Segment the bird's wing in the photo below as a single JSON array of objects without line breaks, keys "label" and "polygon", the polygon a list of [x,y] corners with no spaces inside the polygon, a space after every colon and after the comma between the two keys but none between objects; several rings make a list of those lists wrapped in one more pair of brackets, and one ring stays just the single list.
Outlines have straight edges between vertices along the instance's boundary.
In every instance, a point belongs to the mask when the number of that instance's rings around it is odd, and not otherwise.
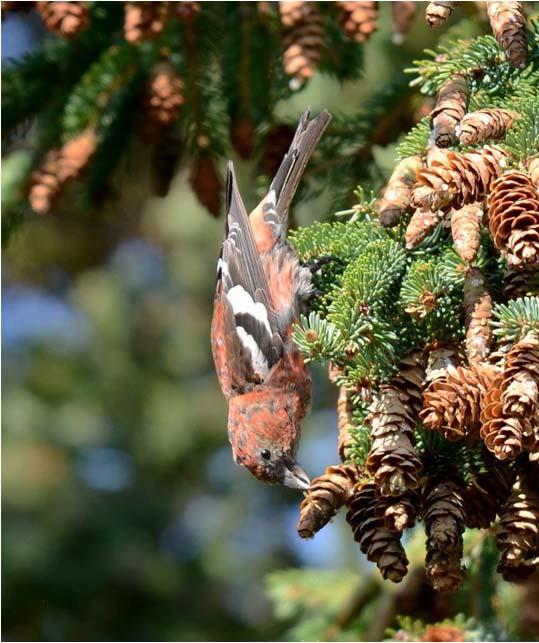
[{"label": "bird's wing", "polygon": [[236,183],[233,167],[229,162],[227,182],[227,219],[224,239],[218,266],[217,287],[212,326],[212,344],[217,373],[224,393],[228,397],[236,392],[243,392],[264,380],[282,352],[282,340],[279,334],[268,291],[268,284],[256,246],[248,216]]},{"label": "bird's wing", "polygon": [[259,250],[266,251],[270,249],[277,239],[282,238],[286,235],[288,214],[289,207],[298,187],[306,166],[312,154],[331,118],[330,112],[324,111],[309,121],[310,112],[308,108],[301,117],[288,151],[285,155],[265,197],[250,216],[255,232],[255,237]]}]

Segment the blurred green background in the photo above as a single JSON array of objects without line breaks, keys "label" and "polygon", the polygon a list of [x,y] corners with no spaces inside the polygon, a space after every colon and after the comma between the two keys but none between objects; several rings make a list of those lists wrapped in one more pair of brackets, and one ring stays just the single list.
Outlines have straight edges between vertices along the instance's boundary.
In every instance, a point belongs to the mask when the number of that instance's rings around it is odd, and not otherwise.
[{"label": "blurred green background", "polygon": [[[292,609],[275,619],[266,592],[266,574],[289,566],[340,571],[338,584],[345,593],[371,575],[340,517],[312,541],[302,542],[295,533],[299,496],[294,491],[262,485],[233,463],[226,435],[226,409],[214,374],[209,345],[209,328],[217,258],[224,220],[213,220],[197,203],[188,186],[185,168],[180,170],[166,199],[149,198],[145,150],[134,149],[117,180],[118,198],[95,218],[74,212],[68,194],[52,216],[31,218],[22,226],[3,253],[2,345],[3,349],[3,411],[2,488],[3,636],[5,640],[265,640],[283,637]],[[425,29],[420,10],[405,45],[392,45],[388,12],[382,12],[381,28],[365,49],[365,77],[344,86],[319,77],[279,109],[295,118],[304,108],[354,111],[437,37]],[[312,477],[337,460],[335,396],[323,371],[315,370],[314,407],[306,421],[299,459]],[[3,56],[16,56],[44,36],[33,18],[10,14],[2,24]],[[328,192],[295,208],[300,225],[332,216]],[[255,204],[256,168],[235,158],[247,204]],[[386,174],[393,162],[393,145],[373,150],[376,162]],[[4,175],[17,172],[16,154],[3,166]],[[295,633],[299,637],[317,634],[316,628]],[[322,576],[315,572],[312,588]]]}]

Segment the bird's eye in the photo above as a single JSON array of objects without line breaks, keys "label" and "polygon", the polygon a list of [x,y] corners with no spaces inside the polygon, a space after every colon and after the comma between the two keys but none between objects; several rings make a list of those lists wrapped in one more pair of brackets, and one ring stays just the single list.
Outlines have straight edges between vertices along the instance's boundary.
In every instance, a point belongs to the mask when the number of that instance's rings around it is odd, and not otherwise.
[{"label": "bird's eye", "polygon": [[261,457],[266,460],[269,460],[271,457],[271,452],[267,449],[263,449],[261,452]]}]

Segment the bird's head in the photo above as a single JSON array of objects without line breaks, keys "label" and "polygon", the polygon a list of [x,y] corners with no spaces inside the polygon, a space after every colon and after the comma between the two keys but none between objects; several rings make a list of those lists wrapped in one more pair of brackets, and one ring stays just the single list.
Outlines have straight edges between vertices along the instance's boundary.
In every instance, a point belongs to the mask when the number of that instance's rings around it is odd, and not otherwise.
[{"label": "bird's head", "polygon": [[296,398],[290,393],[260,390],[230,399],[228,427],[229,435],[235,461],[245,467],[259,480],[269,483],[275,483],[298,489],[308,489],[310,480],[295,459],[300,435],[300,426],[295,420]]}]

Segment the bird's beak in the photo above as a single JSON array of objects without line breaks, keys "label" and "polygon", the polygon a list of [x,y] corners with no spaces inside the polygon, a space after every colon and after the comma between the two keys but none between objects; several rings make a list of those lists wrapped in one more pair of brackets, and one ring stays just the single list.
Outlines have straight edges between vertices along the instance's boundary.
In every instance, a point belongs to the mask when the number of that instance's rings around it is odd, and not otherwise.
[{"label": "bird's beak", "polygon": [[310,481],[307,475],[295,460],[287,457],[285,460],[285,466],[282,484],[290,488],[304,490],[308,489],[310,485]]}]

